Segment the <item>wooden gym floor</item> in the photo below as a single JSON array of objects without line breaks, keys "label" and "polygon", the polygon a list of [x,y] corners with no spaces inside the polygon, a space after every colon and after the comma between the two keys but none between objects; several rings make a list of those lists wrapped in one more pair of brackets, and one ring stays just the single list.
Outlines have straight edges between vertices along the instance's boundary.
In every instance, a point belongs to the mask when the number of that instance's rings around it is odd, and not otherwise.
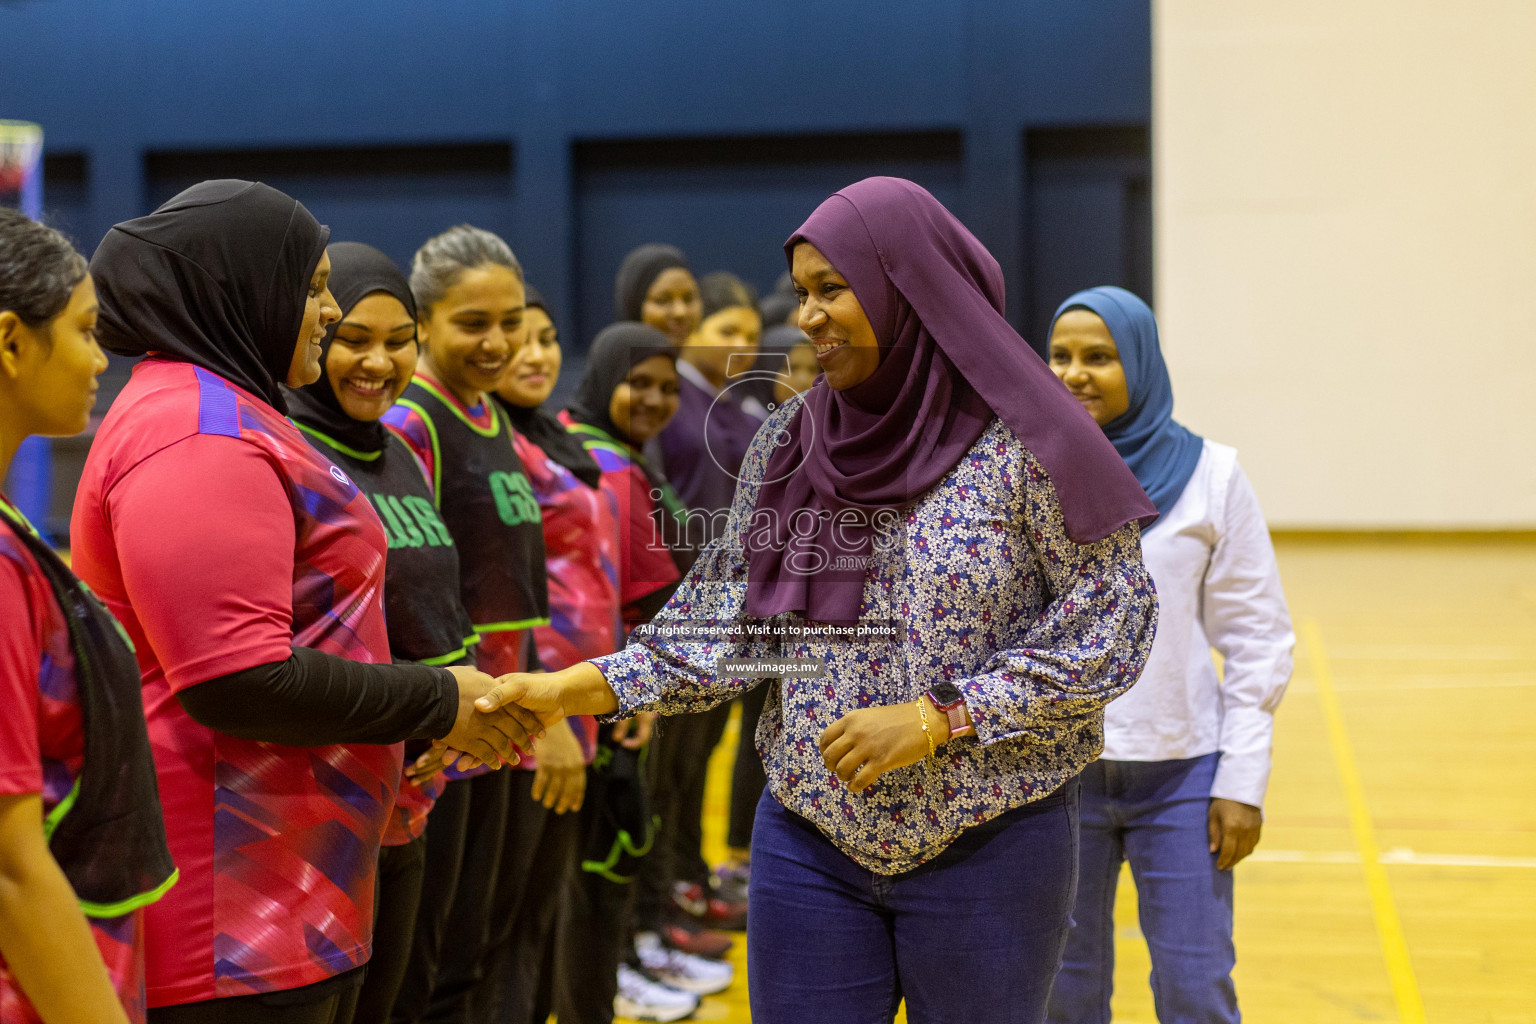
[{"label": "wooden gym floor", "polygon": [[[1295,674],[1278,716],[1275,761],[1263,839],[1256,854],[1237,869],[1237,980],[1243,1016],[1251,1024],[1329,1024],[1357,1021],[1446,1024],[1536,1022],[1536,538],[1312,537],[1277,538],[1281,567],[1298,636]],[[1133,891],[1127,875],[1120,888],[1114,1020],[1119,1024],[1153,1024],[1146,946],[1137,929]],[[710,859],[721,860],[735,722],[712,766],[706,825]],[[748,1022],[743,939],[733,953],[739,980],[729,992],[706,1000],[697,1020]]]}]

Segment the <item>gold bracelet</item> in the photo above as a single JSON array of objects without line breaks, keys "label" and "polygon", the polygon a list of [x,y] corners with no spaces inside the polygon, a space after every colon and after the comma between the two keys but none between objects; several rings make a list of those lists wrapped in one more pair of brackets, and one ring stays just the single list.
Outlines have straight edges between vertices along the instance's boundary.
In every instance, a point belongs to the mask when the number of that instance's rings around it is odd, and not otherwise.
[{"label": "gold bracelet", "polygon": [[936,746],[928,724],[928,717],[924,700],[921,696],[915,702],[917,705],[920,715],[921,726],[928,744],[928,753],[930,757],[935,755],[936,751]]}]

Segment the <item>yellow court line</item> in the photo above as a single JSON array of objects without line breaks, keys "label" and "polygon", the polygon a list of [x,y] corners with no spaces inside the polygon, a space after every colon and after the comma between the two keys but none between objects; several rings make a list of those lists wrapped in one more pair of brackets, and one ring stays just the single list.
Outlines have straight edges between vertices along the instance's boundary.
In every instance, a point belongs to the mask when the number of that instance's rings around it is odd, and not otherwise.
[{"label": "yellow court line", "polygon": [[1391,982],[1401,1024],[1425,1024],[1424,1010],[1387,875],[1383,866],[1371,818],[1318,627],[1314,619],[1301,620],[1300,629],[1308,650],[1313,676],[1326,721],[1330,741],[1347,801],[1352,830],[1364,869],[1378,933]]}]

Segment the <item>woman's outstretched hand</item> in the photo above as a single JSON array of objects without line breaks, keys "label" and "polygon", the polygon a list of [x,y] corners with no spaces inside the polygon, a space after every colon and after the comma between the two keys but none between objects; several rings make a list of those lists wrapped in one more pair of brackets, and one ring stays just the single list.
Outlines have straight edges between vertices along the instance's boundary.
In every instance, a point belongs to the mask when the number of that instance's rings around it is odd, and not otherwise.
[{"label": "woman's outstretched hand", "polygon": [[556,680],[560,673],[511,673],[497,678],[495,687],[476,702],[477,711],[488,714],[514,708],[526,715],[532,715],[545,729],[565,719],[568,713],[564,705],[563,689]]},{"label": "woman's outstretched hand", "polygon": [[[492,688],[474,701],[475,717],[510,716],[523,725],[534,739],[570,714],[602,715],[618,710],[617,698],[596,666],[587,661],[563,670],[547,673],[512,673],[499,677]],[[461,771],[473,766],[478,754],[466,759],[465,752],[449,745],[445,750],[434,744],[434,749],[423,755],[407,774],[416,779],[427,777],[442,766],[456,763]]]},{"label": "woman's outstretched hand", "polygon": [[456,764],[460,770],[469,770],[484,764],[499,768],[503,763],[514,765],[519,762],[518,748],[528,749],[533,739],[543,734],[545,726],[535,716],[519,707],[510,707],[487,713],[476,702],[495,689],[497,680],[472,667],[449,667],[458,687],[458,710],[453,728],[447,735],[435,741],[432,748],[407,769],[407,775],[418,781],[425,781],[443,769]]},{"label": "woman's outstretched hand", "polygon": [[[857,709],[837,720],[822,733],[819,744],[825,766],[843,782],[851,793],[861,793],[875,783],[883,773],[921,761],[929,752],[929,742],[923,731],[921,716],[915,702],[908,701],[900,704]],[[930,704],[928,708],[928,727],[936,745],[948,740],[948,727],[946,718]]]},{"label": "woman's outstretched hand", "polygon": [[496,709],[491,714],[481,704],[487,694],[495,691],[498,681],[484,673],[470,667],[453,667],[448,670],[454,675],[459,691],[459,707],[453,729],[441,741],[446,747],[471,756],[481,763],[499,766],[503,761],[515,765],[519,760],[517,748],[528,749],[532,739],[544,733],[545,724],[533,715],[516,706]]},{"label": "woman's outstretched hand", "polygon": [[568,668],[548,673],[512,673],[499,677],[494,688],[475,703],[478,711],[488,713],[515,707],[534,719],[543,728],[547,728],[570,714],[604,715],[618,710],[618,700],[599,669],[591,662],[582,662]]}]

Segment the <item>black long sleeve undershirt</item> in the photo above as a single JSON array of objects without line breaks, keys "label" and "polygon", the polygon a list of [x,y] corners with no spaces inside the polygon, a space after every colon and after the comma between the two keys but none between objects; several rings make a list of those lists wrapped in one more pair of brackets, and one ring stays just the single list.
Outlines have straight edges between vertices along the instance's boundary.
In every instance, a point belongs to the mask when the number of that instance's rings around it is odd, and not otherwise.
[{"label": "black long sleeve undershirt", "polygon": [[294,648],[290,659],[235,672],[188,688],[177,695],[182,706],[198,724],[239,738],[299,746],[316,746],[343,743],[389,744],[407,739],[438,739],[452,730],[458,711],[457,679],[445,669],[413,664],[372,664],[357,662],[307,648]]}]

